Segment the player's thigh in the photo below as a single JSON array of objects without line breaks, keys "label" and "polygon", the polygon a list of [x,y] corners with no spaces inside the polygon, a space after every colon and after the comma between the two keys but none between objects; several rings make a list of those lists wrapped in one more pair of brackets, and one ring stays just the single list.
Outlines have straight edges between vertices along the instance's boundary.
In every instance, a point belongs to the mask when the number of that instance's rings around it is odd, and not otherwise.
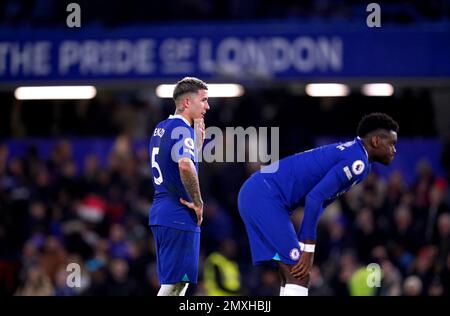
[{"label": "player's thigh", "polygon": [[[262,209],[263,213],[258,214],[252,218],[252,226],[264,240],[267,247],[274,250],[278,256],[278,260],[288,264],[294,264],[299,260],[300,252],[298,238],[288,212],[278,203],[271,201],[266,201]],[[267,212],[272,214],[268,216],[262,215]]]},{"label": "player's thigh", "polygon": [[265,195],[258,194],[251,197],[250,200],[241,201],[240,212],[247,231],[253,256],[255,262],[271,260],[273,258],[289,264],[295,264],[299,257],[299,248],[297,236],[288,211],[279,199]]},{"label": "player's thigh", "polygon": [[155,239],[158,265],[158,270],[162,283],[170,284],[183,281],[196,283],[197,279],[199,259],[200,243],[200,232],[185,231],[163,226],[152,226],[152,231]]},{"label": "player's thigh", "polygon": [[152,230],[154,237],[158,254],[166,257],[170,257],[174,259],[186,257],[191,258],[190,254],[198,254],[200,247],[200,234],[197,232],[186,231],[164,226],[152,226]]}]

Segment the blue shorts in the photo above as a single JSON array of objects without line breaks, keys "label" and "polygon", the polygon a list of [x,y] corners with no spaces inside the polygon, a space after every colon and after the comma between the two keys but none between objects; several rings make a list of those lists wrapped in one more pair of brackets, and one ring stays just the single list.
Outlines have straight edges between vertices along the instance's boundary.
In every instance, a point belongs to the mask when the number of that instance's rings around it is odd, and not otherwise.
[{"label": "blue shorts", "polygon": [[162,226],[151,226],[156,245],[157,261],[157,270],[160,284],[174,284],[182,281],[197,284],[200,244],[200,232],[185,231],[173,228]]},{"label": "blue shorts", "polygon": [[294,226],[290,218],[289,211],[283,204],[280,199],[264,182],[262,177],[257,175],[248,179],[244,184],[239,192],[238,201],[239,211],[245,225],[249,240],[253,264],[258,265],[266,262],[275,261],[280,261],[287,264],[293,265],[298,262],[300,255],[300,251],[298,239]]}]

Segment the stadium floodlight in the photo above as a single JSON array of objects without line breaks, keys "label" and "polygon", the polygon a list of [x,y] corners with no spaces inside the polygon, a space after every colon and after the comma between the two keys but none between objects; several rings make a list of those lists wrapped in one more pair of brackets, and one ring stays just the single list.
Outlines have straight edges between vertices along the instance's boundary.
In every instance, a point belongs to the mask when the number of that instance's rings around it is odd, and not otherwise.
[{"label": "stadium floodlight", "polygon": [[97,92],[96,88],[93,86],[32,86],[28,87],[18,87],[15,91],[14,96],[19,100],[56,100],[79,99],[91,99],[95,97]]},{"label": "stadium floodlight", "polygon": [[367,96],[389,96],[393,95],[394,91],[394,87],[391,84],[387,83],[372,83],[370,84],[364,84],[361,89],[362,93]]},{"label": "stadium floodlight", "polygon": [[313,84],[307,84],[305,88],[307,95],[314,97],[333,97],[346,96],[349,94],[350,90],[348,86],[344,84],[332,83],[317,83]]},{"label": "stadium floodlight", "polygon": [[[239,84],[207,84],[208,88],[208,97],[210,98],[241,97],[244,93],[244,87]],[[163,84],[156,87],[156,95],[160,98],[172,98],[175,85],[169,84]]]}]

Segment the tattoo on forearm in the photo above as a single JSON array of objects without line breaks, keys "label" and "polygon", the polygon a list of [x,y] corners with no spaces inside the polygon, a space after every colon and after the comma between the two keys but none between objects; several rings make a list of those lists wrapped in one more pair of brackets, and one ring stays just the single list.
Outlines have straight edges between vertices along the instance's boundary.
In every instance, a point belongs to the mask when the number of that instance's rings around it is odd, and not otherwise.
[{"label": "tattoo on forearm", "polygon": [[192,167],[187,170],[181,170],[180,168],[180,176],[183,184],[187,192],[192,200],[194,204],[198,205],[202,203],[201,195],[198,177],[194,167]]}]

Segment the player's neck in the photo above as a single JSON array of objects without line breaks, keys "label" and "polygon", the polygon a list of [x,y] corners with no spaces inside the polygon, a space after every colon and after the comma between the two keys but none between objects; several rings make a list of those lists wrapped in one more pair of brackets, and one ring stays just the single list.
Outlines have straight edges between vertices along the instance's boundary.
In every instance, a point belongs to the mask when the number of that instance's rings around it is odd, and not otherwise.
[{"label": "player's neck", "polygon": [[372,153],[372,148],[370,144],[370,141],[365,138],[360,139],[362,140],[363,147],[364,147],[367,153],[369,162],[372,163],[373,161],[373,157],[371,153]]},{"label": "player's neck", "polygon": [[176,110],[174,114],[175,115],[180,115],[188,121],[191,126],[192,126],[193,122],[193,120],[187,115],[185,111],[182,111],[182,112],[178,110]]}]

